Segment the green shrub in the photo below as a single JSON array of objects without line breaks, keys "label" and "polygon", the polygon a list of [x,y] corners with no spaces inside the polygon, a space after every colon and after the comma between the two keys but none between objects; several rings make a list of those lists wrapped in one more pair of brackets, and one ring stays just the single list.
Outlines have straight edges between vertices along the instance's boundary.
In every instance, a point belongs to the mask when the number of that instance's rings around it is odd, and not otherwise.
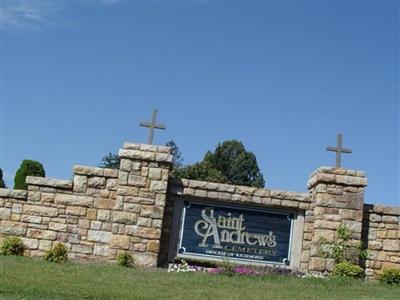
[{"label": "green shrub", "polygon": [[396,268],[390,268],[383,270],[383,271],[379,276],[379,281],[382,283],[392,285],[400,285],[400,269]]},{"label": "green shrub", "polygon": [[357,278],[362,278],[364,273],[363,269],[359,266],[346,261],[336,264],[333,271],[333,275],[338,276],[343,276]]},{"label": "green shrub", "polygon": [[10,237],[6,237],[3,242],[1,248],[1,253],[5,255],[10,255],[23,256],[25,250],[25,246],[22,241],[19,237],[15,237],[11,236]]},{"label": "green shrub", "polygon": [[120,252],[117,256],[117,264],[124,267],[132,267],[134,263],[134,259],[130,253],[126,252]]},{"label": "green shrub", "polygon": [[3,172],[1,168],[0,169],[0,188],[6,188],[5,181],[4,183],[3,176]]},{"label": "green shrub", "polygon": [[22,164],[21,165],[17,171],[14,180],[14,189],[18,189],[27,190],[27,185],[25,181],[27,176],[30,176],[45,177],[45,171],[41,163],[37,161],[31,160],[23,160]]},{"label": "green shrub", "polygon": [[352,244],[352,234],[349,228],[344,224],[340,224],[337,230],[337,234],[338,238],[333,242],[329,242],[324,237],[320,238],[320,252],[321,256],[328,258],[333,258],[335,261],[335,263],[347,262],[357,263],[360,259],[365,260],[369,254],[361,242],[356,245]]},{"label": "green shrub", "polygon": [[64,263],[68,260],[67,251],[64,245],[60,243],[59,243],[55,245],[55,246],[45,253],[43,259],[50,262],[60,263]]}]

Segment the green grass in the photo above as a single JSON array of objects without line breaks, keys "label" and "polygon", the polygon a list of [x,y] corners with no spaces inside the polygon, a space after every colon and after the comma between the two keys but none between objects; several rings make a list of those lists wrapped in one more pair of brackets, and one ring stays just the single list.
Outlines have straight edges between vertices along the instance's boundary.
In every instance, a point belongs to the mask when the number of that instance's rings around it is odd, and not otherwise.
[{"label": "green grass", "polygon": [[69,263],[62,265],[32,259],[25,257],[12,257],[0,256],[0,299],[187,299],[191,300],[200,299],[326,299],[399,299],[400,287],[385,286],[375,282],[368,282],[334,279],[327,280],[317,279],[305,279],[277,276],[268,276],[262,277],[213,275],[196,273],[168,273],[164,270],[158,270],[128,269],[112,265],[85,264]]}]

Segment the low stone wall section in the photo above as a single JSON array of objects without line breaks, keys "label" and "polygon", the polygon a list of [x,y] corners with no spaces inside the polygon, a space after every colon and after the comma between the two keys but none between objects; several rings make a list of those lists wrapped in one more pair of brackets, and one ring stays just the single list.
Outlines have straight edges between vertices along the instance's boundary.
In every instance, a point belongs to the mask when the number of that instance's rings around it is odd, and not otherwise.
[{"label": "low stone wall section", "polygon": [[382,270],[392,267],[400,267],[400,208],[398,208],[376,205],[364,205],[363,241],[367,248],[369,254],[365,264],[366,276],[376,278]]},{"label": "low stone wall section", "polygon": [[28,191],[0,189],[0,237],[11,235],[21,236],[27,248],[27,256],[41,256],[55,244],[61,242],[67,247],[69,258],[115,260],[118,251],[129,251],[134,254],[137,265],[155,266],[157,262],[169,171],[172,160],[168,147],[126,143],[119,153],[121,160],[120,170],[79,166],[73,166],[74,176],[72,181],[47,178],[27,177]]}]

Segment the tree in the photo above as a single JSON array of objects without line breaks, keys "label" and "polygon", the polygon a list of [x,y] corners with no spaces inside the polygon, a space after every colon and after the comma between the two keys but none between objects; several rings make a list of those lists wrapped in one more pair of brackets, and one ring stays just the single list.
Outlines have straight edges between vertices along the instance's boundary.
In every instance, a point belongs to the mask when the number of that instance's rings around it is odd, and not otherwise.
[{"label": "tree", "polygon": [[14,180],[14,189],[20,189],[27,190],[27,185],[25,181],[27,176],[30,176],[45,177],[45,171],[42,164],[40,162],[33,160],[23,160],[22,164],[21,165],[17,171]]},{"label": "tree", "polygon": [[175,171],[176,176],[184,178],[210,181],[257,187],[263,187],[265,183],[263,176],[258,166],[255,155],[251,152],[246,150],[243,144],[240,141],[234,140],[219,143],[213,153],[209,151],[205,154],[203,161],[187,166],[185,166]]},{"label": "tree", "polygon": [[112,154],[110,151],[108,155],[107,155],[102,158],[102,161],[99,166],[100,167],[104,168],[119,169],[120,161],[120,159],[117,154]]},{"label": "tree", "polygon": [[173,169],[177,169],[181,168],[183,164],[183,160],[180,149],[179,148],[177,144],[172,140],[170,140],[164,145],[171,148],[171,153],[173,157]]},{"label": "tree", "polygon": [[1,168],[0,169],[0,188],[6,188],[5,181],[4,183],[3,176],[3,172]]}]

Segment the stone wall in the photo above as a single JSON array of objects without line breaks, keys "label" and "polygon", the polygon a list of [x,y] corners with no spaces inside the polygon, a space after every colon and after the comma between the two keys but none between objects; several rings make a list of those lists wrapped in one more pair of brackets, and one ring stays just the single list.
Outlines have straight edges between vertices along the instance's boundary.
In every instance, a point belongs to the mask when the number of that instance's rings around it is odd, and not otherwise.
[{"label": "stone wall", "polygon": [[308,184],[312,204],[310,210],[306,212],[304,231],[304,236],[302,262],[302,268],[311,271],[331,271],[335,265],[333,259],[321,257],[320,248],[320,239],[323,238],[330,242],[334,241],[337,237],[336,231],[342,223],[346,225],[352,233],[352,242],[355,244],[361,240],[361,234],[363,213],[364,197],[364,189],[367,184],[367,179],[364,172],[351,170],[321,167],[311,174]]},{"label": "stone wall", "polygon": [[308,184],[309,193],[300,193],[174,178],[169,175],[172,159],[169,148],[160,146],[126,143],[119,153],[121,161],[119,170],[78,166],[73,167],[73,181],[33,177],[27,177],[28,191],[0,189],[0,239],[8,235],[21,236],[28,249],[26,255],[41,256],[57,242],[66,244],[70,259],[84,259],[114,261],[119,251],[130,251],[134,256],[137,264],[148,266],[162,265],[174,258],[174,246],[177,240],[180,205],[184,199],[221,203],[238,204],[242,206],[295,212],[296,217],[293,235],[292,256],[291,267],[308,272],[317,272],[331,271],[334,266],[333,260],[320,257],[320,237],[333,241],[337,238],[336,230],[343,222],[350,228],[354,244],[363,240],[371,255],[364,263],[367,276],[374,277],[384,268],[390,266],[400,267],[400,233],[399,224],[400,208],[391,208],[364,204],[364,190],[367,184],[365,173],[361,171],[321,167],[311,174]]},{"label": "stone wall", "polygon": [[376,277],[383,269],[391,267],[400,267],[400,207],[395,208],[375,205],[364,205],[364,211],[363,234],[363,242],[367,246],[369,254],[368,258],[365,263],[366,275],[370,277]]},{"label": "stone wall", "polygon": [[28,249],[26,255],[41,256],[57,242],[64,243],[69,250],[69,258],[115,260],[118,251],[131,251],[139,265],[155,266],[157,262],[169,171],[172,159],[169,148],[165,147],[126,143],[119,153],[121,159],[120,170],[75,166],[73,181],[33,177],[27,177],[28,191],[19,191],[0,189],[0,236],[15,235],[21,236]]}]

